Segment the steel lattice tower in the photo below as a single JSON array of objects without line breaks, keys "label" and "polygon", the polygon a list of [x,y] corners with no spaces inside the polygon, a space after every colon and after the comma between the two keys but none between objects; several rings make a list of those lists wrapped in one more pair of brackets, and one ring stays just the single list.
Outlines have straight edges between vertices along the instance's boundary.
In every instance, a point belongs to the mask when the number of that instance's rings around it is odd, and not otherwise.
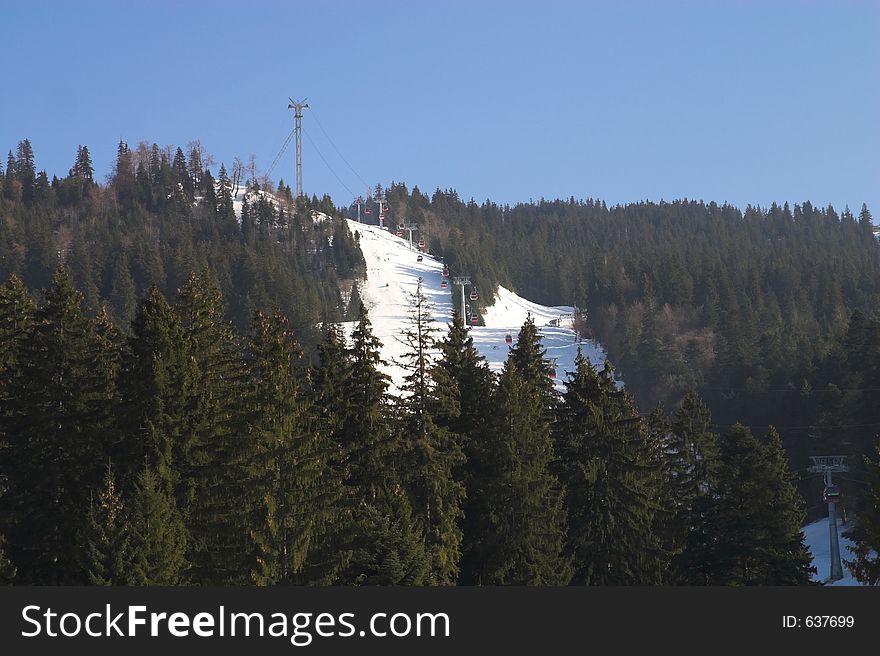
[{"label": "steel lattice tower", "polygon": [[303,196],[302,183],[302,110],[309,107],[305,98],[298,103],[289,97],[290,103],[288,107],[294,109],[295,115],[296,162],[296,198]]}]

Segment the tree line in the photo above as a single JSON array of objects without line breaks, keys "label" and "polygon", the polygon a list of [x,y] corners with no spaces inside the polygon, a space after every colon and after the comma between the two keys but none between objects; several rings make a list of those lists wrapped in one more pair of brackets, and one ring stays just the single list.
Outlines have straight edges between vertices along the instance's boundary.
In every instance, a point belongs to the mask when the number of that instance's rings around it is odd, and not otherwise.
[{"label": "tree line", "polygon": [[[810,202],[744,208],[686,200],[608,206],[601,200],[540,200],[511,206],[462,200],[454,190],[437,190],[431,195],[395,182],[386,189],[392,223],[401,217],[417,222],[432,251],[443,258],[455,274],[468,274],[483,293],[481,302],[489,302],[498,283],[545,305],[574,305],[587,311],[590,334],[600,341],[644,414],[658,402],[672,409],[691,388],[699,392],[724,430],[739,421],[762,432],[776,425],[794,469],[805,474],[810,455],[837,454],[850,456],[852,481],[842,481],[848,507],[861,508],[867,473],[863,459],[872,457],[880,425],[877,373],[880,369],[880,249],[873,234],[873,217],[865,205],[856,216],[848,209],[816,208]],[[808,510],[812,518],[822,513],[820,480],[803,476],[799,491],[811,500]]]},{"label": "tree line", "polygon": [[[246,335],[225,319],[221,292],[209,273],[192,274],[170,303],[154,286],[139,300],[129,330],[121,331],[104,309],[90,317],[67,271],[61,267],[37,301],[15,275],[0,290],[0,525],[3,578],[18,584],[294,584],[399,585],[806,584],[812,570],[800,527],[804,513],[776,431],[758,438],[740,424],[717,436],[706,405],[691,391],[670,416],[660,408],[641,418],[629,393],[617,387],[609,364],[598,370],[580,356],[560,396],[553,391],[537,328],[530,319],[522,327],[500,376],[492,375],[457,315],[441,336],[421,289],[412,296],[404,390],[392,395],[366,309],[361,305],[348,338],[334,324],[326,324],[315,361],[307,360],[288,319],[280,311],[256,311]],[[871,568],[869,550],[861,562]]]},{"label": "tree line", "polygon": [[[329,197],[293,199],[289,186],[280,181],[277,186],[257,177],[253,169],[250,179],[239,161],[230,174],[222,164],[216,179],[208,165],[213,161],[196,140],[185,149],[142,143],[133,148],[121,140],[113,169],[104,184],[99,184],[87,145],[79,147],[68,176],[48,178],[45,171],[37,171],[33,149],[26,138],[8,155],[6,167],[0,166],[0,280],[16,272],[27,288],[35,292],[49,285],[59,261],[64,263],[92,314],[103,304],[113,319],[125,326],[132,320],[138,300],[154,285],[168,298],[184,285],[190,272],[206,269],[220,282],[227,316],[239,330],[247,330],[255,308],[279,305],[312,351],[319,336],[314,327],[322,321],[339,321],[348,308],[342,291],[364,272],[362,254]],[[314,212],[325,212],[331,220],[315,221]]]}]

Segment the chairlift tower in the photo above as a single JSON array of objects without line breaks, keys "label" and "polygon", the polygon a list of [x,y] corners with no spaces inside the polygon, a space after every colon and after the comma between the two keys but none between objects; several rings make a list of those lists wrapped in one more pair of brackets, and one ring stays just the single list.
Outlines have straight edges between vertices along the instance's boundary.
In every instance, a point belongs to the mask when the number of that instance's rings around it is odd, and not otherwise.
[{"label": "chairlift tower", "polygon": [[452,278],[453,285],[461,285],[461,316],[463,322],[465,319],[465,286],[473,284],[468,276],[457,276]]},{"label": "chairlift tower", "polygon": [[409,222],[404,225],[404,229],[408,231],[409,235],[409,244],[410,250],[413,250],[413,232],[418,231],[418,224]]},{"label": "chairlift tower", "polygon": [[302,110],[309,107],[305,98],[299,102],[295,101],[289,97],[290,103],[288,108],[294,109],[295,123],[296,153],[296,197],[299,198],[303,195],[302,182]]},{"label": "chairlift tower", "polygon": [[839,580],[843,578],[842,566],[840,554],[837,520],[836,506],[838,499],[827,494],[828,490],[833,488],[832,472],[845,472],[849,471],[846,456],[809,456],[814,464],[808,468],[811,473],[822,473],[824,478],[829,517],[829,530],[831,557],[831,580]]},{"label": "chairlift tower", "polygon": [[380,228],[384,227],[385,207],[385,195],[378,195],[375,200],[378,205],[378,216],[379,224]]}]

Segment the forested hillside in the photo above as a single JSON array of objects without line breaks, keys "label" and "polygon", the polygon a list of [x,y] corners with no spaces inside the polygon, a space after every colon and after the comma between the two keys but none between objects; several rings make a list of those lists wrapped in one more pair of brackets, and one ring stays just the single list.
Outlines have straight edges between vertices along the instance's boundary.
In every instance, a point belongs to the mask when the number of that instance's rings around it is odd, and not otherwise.
[{"label": "forested hillside", "polygon": [[[369,318],[362,305],[349,342],[335,329],[325,331],[316,362],[307,362],[284,314],[256,312],[246,337],[224,322],[220,290],[208,277],[191,275],[172,300],[152,287],[138,303],[131,326],[116,326],[104,311],[90,318],[63,268],[39,298],[32,298],[15,275],[0,291],[0,580],[21,584],[170,585],[187,584],[258,584],[439,585],[462,584],[601,585],[605,584],[792,585],[810,583],[811,565],[801,530],[803,511],[775,431],[759,439],[741,424],[716,435],[707,407],[692,393],[669,415],[658,409],[647,420],[639,416],[629,394],[618,389],[608,368],[596,369],[580,356],[560,398],[554,391],[537,327],[529,319],[521,329],[500,376],[492,375],[458,316],[442,336],[420,287],[411,297],[411,321],[401,329],[405,343],[406,395],[390,395]],[[865,580],[872,580],[874,534],[860,560]]]},{"label": "forested hillside", "polygon": [[[313,346],[317,322],[339,319],[344,309],[339,284],[362,273],[363,260],[343,220],[314,222],[311,210],[335,214],[329,198],[294,201],[283,182],[261,195],[259,182],[238,167],[231,176],[221,164],[216,180],[207,166],[210,159],[195,141],[186,150],[140,144],[134,150],[120,142],[116,163],[105,184],[99,184],[86,146],[79,147],[68,176],[49,180],[45,172],[38,172],[30,143],[25,139],[9,157],[4,171],[0,165],[0,275],[4,280],[16,272],[29,290],[47,287],[59,262],[65,264],[90,313],[105,303],[111,317],[127,326],[138,300],[152,286],[172,297],[193,271],[207,270],[219,283],[226,305],[226,314],[240,330],[249,326],[254,309],[278,307],[288,315],[303,340]],[[249,189],[237,217],[232,197],[238,189]]]},{"label": "forested hillside", "polygon": [[[543,304],[572,304],[588,310],[589,324],[645,414],[658,402],[672,408],[689,388],[699,389],[722,429],[738,421],[764,431],[771,424],[778,426],[795,467],[805,467],[809,453],[847,453],[858,470],[880,427],[880,404],[874,403],[880,368],[880,327],[875,319],[880,306],[880,249],[872,233],[872,216],[865,206],[858,215],[805,204],[740,209],[730,206],[692,201],[646,202],[608,208],[602,201],[540,201],[509,206],[462,201],[454,191],[437,191],[431,196],[397,183],[385,190],[393,220],[400,217],[418,221],[432,251],[443,256],[455,274],[469,274],[484,291],[499,283]],[[818,483],[813,483],[811,498],[819,499]],[[849,498],[859,496],[855,485]]]}]

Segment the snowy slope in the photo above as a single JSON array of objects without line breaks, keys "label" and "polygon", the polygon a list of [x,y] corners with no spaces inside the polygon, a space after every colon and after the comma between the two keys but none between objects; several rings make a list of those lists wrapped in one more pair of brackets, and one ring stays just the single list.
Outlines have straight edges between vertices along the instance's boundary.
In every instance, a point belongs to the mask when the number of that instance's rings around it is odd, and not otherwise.
[{"label": "snowy slope", "polygon": [[[806,543],[809,548],[813,558],[813,564],[818,571],[812,578],[817,581],[827,581],[830,577],[830,534],[828,521],[827,517],[810,524],[803,528]],[[849,549],[853,545],[852,541],[842,536],[841,533],[846,531],[847,527],[840,525],[840,519],[838,519],[839,548],[842,561],[853,558]],[[853,586],[861,584],[852,577],[844,562],[843,567],[844,578],[832,584],[839,586]]]},{"label": "snowy slope", "polygon": [[[424,292],[432,308],[438,338],[444,335],[453,310],[453,292],[459,299],[460,289],[450,283],[448,289],[440,289],[443,264],[425,253],[423,262],[416,262],[417,252],[410,249],[408,241],[378,227],[349,220],[349,229],[360,234],[360,244],[367,266],[367,280],[359,288],[362,299],[368,309],[375,335],[383,344],[382,357],[388,364],[385,370],[391,377],[395,388],[401,385],[405,373],[398,364],[406,351],[399,334],[408,326],[410,301],[408,295],[415,292],[418,278],[422,276]],[[484,314],[485,326],[472,326],[471,333],[476,347],[496,373],[501,371],[508,352],[504,337],[510,333],[514,340],[528,313],[532,314],[543,335],[543,342],[548,358],[557,358],[557,387],[561,390],[566,371],[572,370],[578,344],[575,333],[571,328],[548,325],[551,320],[568,317],[573,313],[573,308],[541,306],[520,297],[500,286],[495,303]],[[599,366],[606,360],[602,346],[585,339],[580,345],[586,357]],[[353,325],[347,324],[345,333],[349,335]]]}]

